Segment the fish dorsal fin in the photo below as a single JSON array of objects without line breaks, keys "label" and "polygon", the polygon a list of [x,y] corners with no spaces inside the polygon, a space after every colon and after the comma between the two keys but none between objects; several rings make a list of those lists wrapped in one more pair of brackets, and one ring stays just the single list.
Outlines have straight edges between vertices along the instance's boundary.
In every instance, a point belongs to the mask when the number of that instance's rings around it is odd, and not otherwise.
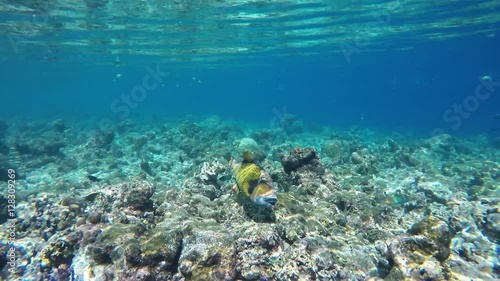
[{"label": "fish dorsal fin", "polygon": [[243,158],[245,162],[254,162],[254,158],[252,153],[248,151],[244,151],[246,152],[243,152]]}]

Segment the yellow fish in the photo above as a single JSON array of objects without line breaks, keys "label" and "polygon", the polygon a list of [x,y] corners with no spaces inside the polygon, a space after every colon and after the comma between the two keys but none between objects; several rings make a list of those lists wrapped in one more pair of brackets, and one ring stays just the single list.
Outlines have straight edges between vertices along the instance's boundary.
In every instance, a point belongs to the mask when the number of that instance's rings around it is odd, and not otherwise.
[{"label": "yellow fish", "polygon": [[277,202],[277,193],[275,189],[271,178],[266,171],[255,163],[250,152],[245,152],[243,161],[239,161],[231,157],[230,163],[236,178],[236,183],[233,187],[233,191],[239,196],[251,201],[260,206],[273,209]]}]

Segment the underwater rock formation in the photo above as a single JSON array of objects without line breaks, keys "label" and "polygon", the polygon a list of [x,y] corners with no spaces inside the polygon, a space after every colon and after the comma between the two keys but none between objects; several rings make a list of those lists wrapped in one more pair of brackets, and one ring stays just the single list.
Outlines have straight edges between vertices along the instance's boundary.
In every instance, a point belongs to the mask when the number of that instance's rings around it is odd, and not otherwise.
[{"label": "underwater rock formation", "polygon": [[452,231],[448,224],[444,221],[432,216],[427,216],[421,221],[415,224],[410,228],[409,232],[414,242],[413,247],[419,249],[426,254],[435,257],[439,262],[447,259],[450,253],[450,244],[452,235]]},{"label": "underwater rock formation", "polygon": [[307,166],[314,167],[320,167],[321,165],[315,149],[313,148],[306,148],[302,149],[298,147],[292,149],[288,155],[281,155],[281,162],[283,166],[285,173],[289,174],[294,171],[297,171],[303,168],[308,170]]},{"label": "underwater rock formation", "polygon": [[407,278],[411,278],[411,280],[446,280],[447,272],[446,266],[442,264],[448,257],[450,253],[450,244],[452,235],[452,231],[447,223],[435,217],[427,216],[421,221],[413,225],[409,231],[410,236],[397,238],[389,241],[387,250],[389,256],[393,263],[392,269],[385,280],[401,280]]},{"label": "underwater rock formation", "polygon": [[343,145],[341,141],[339,140],[328,140],[323,143],[321,150],[321,152],[334,161],[340,161],[342,157],[343,151]]},{"label": "underwater rock formation", "polygon": [[493,241],[498,244],[500,244],[500,216],[499,209],[495,209],[497,210],[494,210],[490,213],[488,213],[485,219],[484,226],[485,230],[485,234]]},{"label": "underwater rock formation", "polygon": [[106,148],[114,141],[115,135],[113,131],[97,131],[93,136],[93,137],[90,143],[93,147],[100,148]]},{"label": "underwater rock formation", "polygon": [[182,250],[179,259],[179,272],[186,278],[193,281],[214,280],[235,280],[236,272],[235,264],[236,260],[236,249],[234,240],[231,234],[221,226],[213,222],[198,222],[192,224],[183,231]]},{"label": "underwater rock formation", "polygon": [[[69,156],[43,156],[55,161],[41,167],[32,154],[21,154],[20,170],[26,171],[27,178],[19,177],[15,249],[18,259],[14,274],[10,274],[6,260],[8,223],[2,224],[0,251],[2,278],[9,280],[117,280],[236,280],[240,281],[337,280],[495,280],[499,278],[498,240],[500,203],[498,199],[500,167],[495,160],[499,153],[485,145],[473,145],[459,139],[443,136],[415,143],[397,135],[372,140],[370,132],[356,131],[335,134],[336,141],[326,141],[332,134],[309,136],[286,135],[282,132],[270,137],[269,132],[255,133],[215,120],[204,122],[187,122],[142,128],[126,121],[117,125],[117,134],[95,136],[91,131],[85,137],[73,138],[74,125],[67,125],[71,130],[55,131],[50,121],[38,131],[50,131],[41,141],[54,140],[54,135],[65,135],[65,146],[59,150]],[[247,134],[259,141],[258,149],[271,153],[258,164],[268,172],[278,191],[278,199],[269,220],[255,220],[253,214],[259,212],[258,208],[249,212],[229,190],[236,180],[222,158],[230,154]],[[146,158],[155,176],[146,175],[139,165]],[[20,136],[21,143],[29,146],[32,133]],[[189,139],[190,147],[180,148],[183,139]],[[354,152],[361,158],[357,163],[350,158]],[[324,162],[319,159],[316,150],[321,149]],[[487,139],[479,139],[478,143],[488,144]],[[297,145],[309,148],[292,148]]]},{"label": "underwater rock formation", "polygon": [[213,161],[208,162],[208,161],[203,162],[200,173],[199,174],[199,179],[205,184],[211,184],[215,186],[219,186],[218,179],[219,175],[225,171],[227,170],[228,165],[224,165],[222,164],[217,160]]},{"label": "underwater rock formation", "polygon": [[38,157],[43,156],[41,157],[50,156],[60,156],[60,149],[66,146],[65,141],[56,139],[47,140],[43,139],[25,140],[18,139],[15,143],[14,147],[21,155],[26,154]]},{"label": "underwater rock formation", "polygon": [[360,154],[357,152],[352,152],[351,156],[351,160],[353,164],[362,164],[364,161]]},{"label": "underwater rock formation", "polygon": [[[131,180],[133,181],[124,182],[120,184],[108,186],[100,192],[100,198],[98,202],[104,206],[108,206],[112,208],[119,208],[126,207],[132,210],[137,210],[144,211],[152,207],[152,202],[150,199],[154,192],[154,185],[146,181],[136,180]],[[109,205],[112,204],[112,207]]]}]

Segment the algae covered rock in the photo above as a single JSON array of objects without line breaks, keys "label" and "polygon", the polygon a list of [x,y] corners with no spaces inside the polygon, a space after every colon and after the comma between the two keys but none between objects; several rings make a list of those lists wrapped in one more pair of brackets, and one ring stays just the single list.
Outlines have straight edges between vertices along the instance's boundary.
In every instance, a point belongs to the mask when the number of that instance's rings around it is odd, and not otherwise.
[{"label": "algae covered rock", "polygon": [[402,280],[409,277],[413,280],[446,280],[446,268],[442,263],[450,256],[450,245],[452,234],[452,230],[446,222],[434,216],[427,216],[420,221],[414,224],[409,231],[410,237],[401,237],[390,240],[388,244],[388,254],[393,263],[393,267],[385,280]]},{"label": "algae covered rock", "polygon": [[274,262],[280,254],[283,243],[281,238],[275,230],[274,226],[271,224],[252,224],[240,225],[235,231],[239,234],[236,242],[237,246],[237,256],[236,260],[238,276],[240,276],[244,280],[268,280],[266,279],[260,279],[274,275],[271,269],[275,264]]},{"label": "algae covered rock", "polygon": [[440,261],[446,260],[450,253],[450,245],[452,234],[452,230],[446,222],[433,216],[428,216],[412,226],[409,232],[412,236],[416,248],[417,248],[426,253],[435,257]]},{"label": "algae covered rock", "polygon": [[316,168],[321,166],[316,150],[313,148],[301,148],[297,147],[292,149],[288,155],[281,155],[281,162],[283,166],[285,173],[289,174],[290,173],[298,170],[304,167]]},{"label": "algae covered rock", "polygon": [[90,142],[89,141],[89,145],[95,148],[106,148],[110,146],[113,142],[115,138],[115,135],[113,131],[97,131],[93,136]]},{"label": "algae covered rock", "polygon": [[29,155],[39,157],[62,156],[64,155],[60,151],[60,149],[66,146],[66,140],[62,139],[58,137],[55,137],[51,139],[47,139],[39,138],[26,140],[22,138],[18,138],[14,144],[14,148],[22,155]]},{"label": "algae covered rock", "polygon": [[286,218],[280,223],[278,227],[283,229],[283,237],[287,242],[291,244],[305,237],[310,233],[319,233],[323,235],[327,235],[328,233],[327,228],[318,221],[312,217],[307,218],[300,214],[296,214]]},{"label": "algae covered rock", "polygon": [[[173,228],[175,229],[160,227],[158,227],[148,232],[141,240],[138,244],[138,251],[134,254],[133,250],[128,252],[127,260],[134,260],[139,260],[141,265],[155,265],[162,262],[162,267],[172,272],[176,272],[177,260],[181,250],[182,240],[182,230]],[[137,259],[137,255],[140,251],[140,258]]]},{"label": "algae covered rock", "polygon": [[151,203],[150,199],[154,192],[154,186],[148,182],[142,181],[144,182],[132,182],[130,186],[128,186],[128,190],[124,193],[125,198],[124,203],[125,205],[134,209],[138,209],[142,210],[147,208],[151,206],[152,201]]},{"label": "algae covered rock", "polygon": [[135,238],[140,231],[139,227],[135,225],[123,224],[116,223],[104,231],[98,236],[95,244],[89,245],[88,249],[87,249],[90,256],[97,264],[102,264],[115,262],[120,260],[123,254],[123,246],[131,240]]},{"label": "algae covered rock", "polygon": [[182,241],[182,252],[179,259],[179,270],[183,276],[189,280],[198,280],[202,281],[207,280],[234,280],[236,275],[235,266],[235,255],[236,249],[233,237],[219,225],[211,222],[201,222],[190,225],[184,232],[184,237]]},{"label": "algae covered rock", "polygon": [[138,179],[132,179],[134,180],[127,181],[114,185],[107,186],[98,192],[96,198],[98,207],[106,209],[111,208],[116,209],[126,207],[131,209],[143,211],[152,207],[152,203],[151,198],[155,190],[155,186],[151,183],[147,181]]},{"label": "algae covered rock", "polygon": [[364,161],[361,155],[357,152],[352,152],[351,156],[351,160],[353,164],[362,164]]},{"label": "algae covered rock", "polygon": [[[95,243],[88,246],[87,253],[90,256],[97,266],[101,266],[113,268],[115,272],[117,280],[123,280],[124,275],[132,279],[130,280],[142,280],[146,277],[152,280],[168,280],[176,273],[182,242],[182,232],[180,228],[172,227],[157,227],[146,232],[144,228],[139,225],[123,224],[114,224],[99,235]],[[98,271],[104,269],[98,267]]]},{"label": "algae covered rock", "polygon": [[445,271],[438,260],[431,256],[423,256],[418,253],[414,253],[409,245],[411,244],[411,239],[407,238],[399,238],[390,241],[388,248],[389,256],[393,263],[393,265],[388,275],[383,279],[388,281],[407,280],[421,280],[438,281],[445,280]]},{"label": "algae covered rock", "polygon": [[324,154],[332,160],[334,161],[338,161],[341,159],[343,152],[343,145],[341,141],[337,140],[328,140],[323,143],[321,151]]},{"label": "algae covered rock", "polygon": [[494,241],[498,244],[500,244],[500,213],[498,213],[498,208],[495,213],[491,213],[486,216],[485,225],[486,235],[487,235]]}]

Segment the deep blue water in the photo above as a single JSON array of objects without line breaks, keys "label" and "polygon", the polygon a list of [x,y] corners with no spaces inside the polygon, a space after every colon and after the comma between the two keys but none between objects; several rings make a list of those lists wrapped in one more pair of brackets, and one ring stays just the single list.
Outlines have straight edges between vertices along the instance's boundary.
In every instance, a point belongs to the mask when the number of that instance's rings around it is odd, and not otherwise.
[{"label": "deep blue water", "polygon": [[[264,127],[284,112],[296,115],[307,127],[318,124],[341,128],[356,126],[388,131],[415,132],[429,137],[436,127],[455,135],[497,134],[490,129],[500,127],[500,121],[494,118],[500,111],[500,44],[498,37],[481,35],[436,41],[413,42],[410,50],[368,48],[352,55],[350,64],[341,52],[320,54],[313,56],[301,56],[300,50],[291,56],[280,57],[278,53],[268,52],[251,58],[253,63],[267,65],[238,67],[238,58],[228,59],[215,69],[208,69],[193,62],[183,65],[160,64],[161,71],[170,73],[159,86],[147,92],[147,96],[133,108],[120,101],[122,95],[130,94],[134,87],[142,84],[143,77],[148,74],[146,67],[155,68],[159,59],[153,56],[142,58],[139,62],[133,57],[121,56],[121,61],[128,63],[119,66],[98,64],[96,57],[74,54],[76,59],[61,63],[56,60],[29,61],[12,59],[0,62],[2,117],[16,116],[98,120],[108,118],[116,121],[127,117],[147,122],[155,117],[182,117],[188,115],[202,118],[212,115],[243,122],[258,123]],[[483,95],[478,99],[475,92],[485,74],[491,77],[493,85],[490,89],[482,88]],[[463,113],[458,112],[454,104],[466,106]],[[327,47],[340,50],[340,46]]]}]

